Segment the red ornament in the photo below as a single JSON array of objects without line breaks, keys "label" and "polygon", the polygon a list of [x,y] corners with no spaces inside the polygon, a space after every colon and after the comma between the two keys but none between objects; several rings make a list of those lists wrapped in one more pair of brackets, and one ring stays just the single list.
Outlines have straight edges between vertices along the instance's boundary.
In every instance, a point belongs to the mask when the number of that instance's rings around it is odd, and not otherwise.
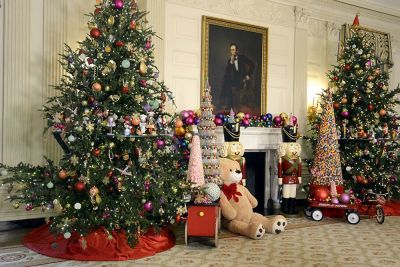
[{"label": "red ornament", "polygon": [[379,112],[379,115],[383,117],[384,116],[385,116],[387,112],[386,111],[385,109],[381,109]]},{"label": "red ornament", "polygon": [[124,85],[121,90],[122,93],[127,94],[129,91],[129,87],[126,85]]},{"label": "red ornament", "polygon": [[90,36],[96,39],[100,37],[101,35],[101,31],[99,29],[95,28],[93,28],[92,30],[91,28],[90,35]]},{"label": "red ornament", "polygon": [[180,223],[182,219],[180,215],[178,214],[176,214],[175,221],[178,223]]},{"label": "red ornament", "polygon": [[374,107],[372,104],[368,104],[368,109],[369,111],[373,111]]},{"label": "red ornament", "polygon": [[90,103],[94,102],[95,98],[92,96],[90,96],[89,95],[88,100]]},{"label": "red ornament", "polygon": [[80,181],[79,181],[75,183],[75,190],[79,191],[83,191],[85,188],[85,183],[84,183]]},{"label": "red ornament", "polygon": [[89,71],[85,69],[84,71],[83,69],[83,76],[87,76],[89,73]]},{"label": "red ornament", "polygon": [[384,85],[383,83],[379,83],[378,85],[379,89],[382,89]]},{"label": "red ornament", "polygon": [[97,15],[101,12],[101,8],[97,8],[94,10],[94,14]]},{"label": "red ornament", "polygon": [[107,174],[108,177],[112,177],[113,173],[113,172],[111,169]]},{"label": "red ornament", "polygon": [[100,92],[102,88],[101,84],[97,82],[95,82],[94,84],[93,82],[92,89],[94,92]]},{"label": "red ornament", "polygon": [[339,79],[339,77],[335,76],[333,78],[334,81],[338,81]]},{"label": "red ornament", "polygon": [[136,28],[136,24],[135,20],[132,20],[130,23],[130,27],[131,29],[135,29]]},{"label": "red ornament", "polygon": [[319,186],[313,190],[313,198],[314,198],[318,201],[324,201],[329,197],[330,191],[327,187]]},{"label": "red ornament", "polygon": [[351,68],[352,67],[348,64],[345,65],[345,70],[349,71]]},{"label": "red ornament", "polygon": [[124,46],[124,42],[122,41],[116,41],[115,44],[117,47],[121,47]]},{"label": "red ornament", "polygon": [[92,154],[97,157],[99,156],[101,152],[100,149],[96,148],[95,147],[92,151]]},{"label": "red ornament", "polygon": [[340,108],[340,104],[336,102],[334,102],[333,105],[334,109],[339,109]]},{"label": "red ornament", "polygon": [[58,175],[59,178],[63,180],[67,177],[67,172],[64,170],[60,170],[59,174]]}]

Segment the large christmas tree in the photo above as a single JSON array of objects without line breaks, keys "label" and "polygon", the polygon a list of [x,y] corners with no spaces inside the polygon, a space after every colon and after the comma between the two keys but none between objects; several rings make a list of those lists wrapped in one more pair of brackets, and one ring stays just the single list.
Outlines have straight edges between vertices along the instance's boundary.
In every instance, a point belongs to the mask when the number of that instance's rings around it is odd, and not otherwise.
[{"label": "large christmas tree", "polygon": [[[329,73],[330,86],[333,90],[332,97],[336,123],[340,141],[341,164],[343,169],[343,176],[346,187],[352,188],[357,197],[362,197],[364,193],[371,189],[376,193],[388,193],[390,197],[399,193],[399,183],[398,179],[400,175],[398,127],[397,120],[399,115],[395,113],[394,107],[399,103],[397,96],[400,92],[399,88],[391,90],[388,87],[389,74],[383,70],[382,63],[376,55],[372,43],[368,41],[363,31],[359,30],[358,26],[353,24],[351,37],[347,39],[343,45],[343,52],[338,60],[338,64]],[[311,122],[314,133],[317,133],[321,122],[321,116],[317,115],[316,119],[311,116]],[[326,102],[328,98],[328,90],[322,93],[322,101]]]},{"label": "large christmas tree", "polygon": [[38,167],[22,164],[10,169],[14,176],[7,181],[25,185],[20,194],[11,196],[13,203],[25,203],[27,211],[33,208],[54,208],[60,212],[51,222],[51,230],[69,238],[73,232],[84,235],[103,226],[112,238],[111,231],[123,229],[130,240],[134,243],[138,237],[148,229],[174,222],[176,215],[185,211],[183,196],[188,193],[190,186],[186,181],[185,169],[178,168],[178,157],[173,142],[171,116],[162,109],[167,101],[172,101],[172,95],[162,82],[157,81],[158,72],[154,64],[152,40],[154,33],[151,29],[146,28],[145,13],[139,10],[135,0],[100,0],[89,22],[90,33],[80,44],[80,48],[73,52],[67,45],[61,61],[65,74],[59,86],[54,87],[60,92],[57,97],[50,98],[45,108],[45,115],[49,127],[54,132],[66,153],[57,165],[50,163],[43,167]]}]

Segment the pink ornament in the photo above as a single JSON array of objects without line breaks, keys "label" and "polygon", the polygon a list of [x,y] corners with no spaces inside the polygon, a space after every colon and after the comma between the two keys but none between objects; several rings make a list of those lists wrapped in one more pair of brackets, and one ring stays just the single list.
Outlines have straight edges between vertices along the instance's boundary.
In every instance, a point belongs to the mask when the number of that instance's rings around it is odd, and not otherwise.
[{"label": "pink ornament", "polygon": [[28,203],[30,204],[27,204],[25,208],[27,212],[28,211],[31,211],[33,208],[32,204]]},{"label": "pink ornament", "polygon": [[242,122],[242,125],[246,127],[249,126],[250,122],[248,119],[244,119]]},{"label": "pink ornament", "polygon": [[350,202],[350,196],[346,193],[342,193],[339,198],[340,202],[346,204]]},{"label": "pink ornament", "polygon": [[219,118],[215,118],[214,121],[214,122],[216,125],[217,126],[222,126],[223,124],[223,120]]},{"label": "pink ornament", "polygon": [[147,81],[145,80],[140,80],[140,84],[144,87],[147,85]]},{"label": "pink ornament", "polygon": [[185,110],[181,112],[181,116],[183,119],[187,119],[189,116],[189,112]]},{"label": "pink ornament", "polygon": [[146,51],[147,50],[151,48],[151,41],[149,40],[147,42],[146,40],[145,46]]},{"label": "pink ornament", "polygon": [[189,117],[193,118],[195,115],[194,111],[193,110],[189,110],[188,113],[189,113]]},{"label": "pink ornament", "polygon": [[341,112],[341,115],[346,118],[349,116],[349,112],[346,110],[345,110]]},{"label": "pink ornament", "polygon": [[194,122],[192,117],[188,117],[185,122],[186,122],[187,125],[192,125],[193,123]]},{"label": "pink ornament", "polygon": [[291,116],[292,125],[296,125],[298,120],[296,116]]},{"label": "pink ornament", "polygon": [[151,201],[147,201],[144,203],[144,207],[145,211],[149,212],[153,210],[153,205]]},{"label": "pink ornament", "polygon": [[245,119],[250,119],[251,117],[252,116],[248,113],[245,114]]},{"label": "pink ornament", "polygon": [[117,9],[122,9],[124,6],[123,0],[114,0],[114,7]]},{"label": "pink ornament", "polygon": [[277,126],[281,126],[282,120],[283,119],[279,116],[275,116],[273,120],[274,121],[274,125]]},{"label": "pink ornament", "polygon": [[165,141],[161,139],[157,140],[157,148],[160,149],[164,148],[165,144]]},{"label": "pink ornament", "polygon": [[337,197],[333,197],[331,200],[331,203],[334,204],[339,204],[339,201]]}]

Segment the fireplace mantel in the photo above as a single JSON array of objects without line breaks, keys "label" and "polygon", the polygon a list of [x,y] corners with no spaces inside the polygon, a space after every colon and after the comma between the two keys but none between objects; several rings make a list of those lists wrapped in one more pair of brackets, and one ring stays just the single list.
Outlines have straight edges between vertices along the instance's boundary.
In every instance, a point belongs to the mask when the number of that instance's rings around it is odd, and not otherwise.
[{"label": "fireplace mantel", "polygon": [[[278,161],[277,154],[277,150],[282,141],[282,133],[281,128],[248,127],[248,128],[241,127],[240,132],[240,141],[243,145],[245,149],[245,152],[265,152],[265,185],[264,196],[265,194],[264,205],[265,210],[269,198],[271,197],[274,203],[274,209],[278,209],[280,208],[278,192],[277,165]],[[224,142],[223,127],[219,126],[216,130],[217,140],[217,145],[222,145]]]}]

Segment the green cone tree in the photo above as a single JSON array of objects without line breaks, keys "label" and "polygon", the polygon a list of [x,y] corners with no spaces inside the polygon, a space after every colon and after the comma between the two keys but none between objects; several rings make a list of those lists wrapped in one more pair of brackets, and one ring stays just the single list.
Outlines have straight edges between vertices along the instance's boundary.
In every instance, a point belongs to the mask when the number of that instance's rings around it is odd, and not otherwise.
[{"label": "green cone tree", "polygon": [[[338,64],[328,73],[329,85],[333,91],[332,95],[336,124],[340,139],[340,149],[342,170],[345,186],[352,189],[357,197],[362,197],[370,188],[376,193],[387,193],[391,196],[398,194],[400,184],[398,179],[400,173],[398,127],[398,116],[393,108],[399,103],[398,96],[400,92],[399,88],[391,90],[388,87],[389,72],[383,71],[382,64],[374,53],[373,44],[368,42],[363,32],[352,26],[353,35],[345,41],[343,53],[338,60]],[[315,117],[308,116],[314,135],[317,135],[321,117],[319,113]],[[327,101],[327,89],[321,95],[322,103]]]},{"label": "green cone tree", "polygon": [[100,227],[105,227],[109,231],[124,229],[130,241],[135,242],[140,234],[144,233],[149,227],[157,227],[174,222],[177,214],[185,212],[184,196],[188,194],[189,187],[184,169],[180,168],[180,159],[176,150],[172,133],[172,116],[164,111],[166,101],[173,101],[172,94],[163,83],[157,80],[158,72],[154,62],[152,38],[156,35],[150,28],[146,28],[145,13],[139,10],[135,0],[104,0],[90,16],[89,33],[76,52],[67,46],[60,60],[65,72],[60,84],[54,88],[59,91],[59,95],[49,99],[44,111],[48,126],[54,133],[66,153],[57,166],[50,161],[45,167],[37,167],[21,163],[16,167],[11,168],[12,177],[7,182],[20,183],[25,185],[18,195],[10,196],[16,207],[20,203],[25,203],[27,211],[33,208],[49,209],[53,207],[61,213],[51,221],[51,229],[56,233],[63,234],[67,239],[74,230],[84,235]]}]

